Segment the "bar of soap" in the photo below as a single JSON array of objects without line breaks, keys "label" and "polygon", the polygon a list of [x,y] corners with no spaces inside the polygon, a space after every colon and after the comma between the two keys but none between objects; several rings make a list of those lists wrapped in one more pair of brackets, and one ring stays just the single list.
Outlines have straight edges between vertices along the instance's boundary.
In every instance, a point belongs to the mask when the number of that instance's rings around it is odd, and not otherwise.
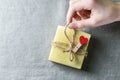
[{"label": "bar of soap", "polygon": [[[81,69],[85,56],[86,55],[75,55],[75,57],[73,61],[70,61],[69,56],[70,56],[70,52],[63,52],[63,50],[59,48],[52,45],[49,58],[50,61],[54,62],[68,66],[79,69]],[[69,42],[65,36],[64,31],[65,27],[63,26],[58,26],[55,36],[55,37],[53,42],[60,42],[69,43]],[[87,33],[83,32],[79,30],[76,30],[75,38],[74,43],[74,45],[77,45],[79,41],[79,37],[82,36],[84,36],[90,40],[91,35]],[[70,39],[72,38],[74,31],[75,30],[67,28],[67,31],[66,31]],[[87,48],[89,43],[89,40],[88,42],[88,43],[83,46],[82,49],[87,50]],[[76,52],[80,54],[83,54],[79,52],[81,51]],[[68,48],[67,46],[66,48]]]}]

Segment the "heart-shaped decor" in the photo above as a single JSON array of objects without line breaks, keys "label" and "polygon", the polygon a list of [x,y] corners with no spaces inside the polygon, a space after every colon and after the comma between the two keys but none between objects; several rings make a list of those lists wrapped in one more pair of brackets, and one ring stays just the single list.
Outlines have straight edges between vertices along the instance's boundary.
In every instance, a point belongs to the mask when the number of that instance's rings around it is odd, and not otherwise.
[{"label": "heart-shaped decor", "polygon": [[88,42],[88,38],[83,37],[85,36],[80,36],[79,40],[82,45],[87,43]]}]

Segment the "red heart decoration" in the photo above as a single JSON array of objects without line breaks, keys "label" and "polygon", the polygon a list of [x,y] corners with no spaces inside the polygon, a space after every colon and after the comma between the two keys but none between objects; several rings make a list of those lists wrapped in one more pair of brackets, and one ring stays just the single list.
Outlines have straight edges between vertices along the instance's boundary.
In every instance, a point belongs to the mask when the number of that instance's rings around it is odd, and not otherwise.
[{"label": "red heart decoration", "polygon": [[88,42],[88,38],[83,37],[85,36],[80,36],[79,40],[82,45],[87,43]]}]

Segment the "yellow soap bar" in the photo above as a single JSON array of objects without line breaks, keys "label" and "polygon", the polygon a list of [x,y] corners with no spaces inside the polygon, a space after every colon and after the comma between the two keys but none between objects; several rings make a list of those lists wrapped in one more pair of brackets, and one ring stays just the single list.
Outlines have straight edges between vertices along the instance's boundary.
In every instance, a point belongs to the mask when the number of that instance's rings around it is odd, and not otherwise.
[{"label": "yellow soap bar", "polygon": [[[84,59],[85,55],[75,55],[75,59],[72,61],[70,61],[69,56],[70,56],[70,52],[63,52],[63,50],[58,47],[56,47],[52,45],[50,54],[49,59],[51,61],[62,64],[68,66],[79,69],[81,69]],[[69,42],[66,37],[64,33],[64,31],[65,27],[63,26],[58,26],[55,36],[53,43],[54,42],[60,42],[69,43]],[[79,30],[76,30],[75,38],[74,43],[76,46],[79,42],[79,38],[80,36],[84,36],[90,40],[91,35],[87,33],[83,32]],[[71,39],[73,35],[74,31],[73,29],[70,29],[68,27],[66,32],[69,38]],[[83,50],[87,50],[87,49],[89,42],[88,40],[88,43],[83,46],[82,48]],[[79,52],[81,51],[76,52],[81,54],[83,54]]]}]

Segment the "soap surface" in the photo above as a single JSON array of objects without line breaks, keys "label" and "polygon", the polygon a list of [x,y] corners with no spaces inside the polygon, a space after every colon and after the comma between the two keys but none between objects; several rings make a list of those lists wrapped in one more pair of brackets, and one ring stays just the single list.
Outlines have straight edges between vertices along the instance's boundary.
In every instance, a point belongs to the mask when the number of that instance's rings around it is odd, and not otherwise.
[{"label": "soap surface", "polygon": [[[85,55],[75,55],[75,59],[72,61],[70,61],[69,56],[70,56],[70,52],[63,52],[63,50],[59,48],[52,45],[50,53],[49,60],[54,62],[68,66],[79,69],[81,69],[84,59]],[[52,41],[55,42],[60,42],[69,43],[69,42],[64,34],[64,31],[65,27],[63,26],[58,26],[55,36],[54,40]],[[84,36],[90,40],[91,35],[87,33],[80,31],[81,30],[76,30],[75,38],[74,43],[74,45],[77,45],[79,41],[79,37],[82,36]],[[74,31],[75,30],[71,29],[67,28],[67,31],[66,31],[69,38],[71,39],[73,35]],[[83,46],[82,47],[83,50],[87,50],[87,48],[89,43],[89,40],[88,42],[88,43]],[[76,53],[80,54],[84,54],[79,51]],[[67,48],[69,47],[64,46]]]}]

